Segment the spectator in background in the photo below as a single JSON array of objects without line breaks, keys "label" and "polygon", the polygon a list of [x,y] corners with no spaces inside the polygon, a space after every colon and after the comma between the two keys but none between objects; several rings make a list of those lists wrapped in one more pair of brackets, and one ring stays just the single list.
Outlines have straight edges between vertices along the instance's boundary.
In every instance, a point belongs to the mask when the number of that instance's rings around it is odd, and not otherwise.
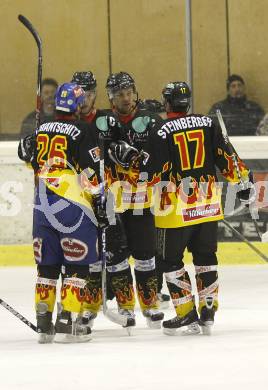
[{"label": "spectator in background", "polygon": [[229,136],[248,136],[255,135],[257,127],[264,114],[263,108],[255,102],[248,100],[245,91],[245,82],[241,76],[235,74],[228,76],[227,83],[227,95],[226,99],[214,104],[209,111],[209,116],[216,117],[216,110],[219,109],[223,116]]},{"label": "spectator in background", "polygon": [[[47,122],[55,120],[55,95],[58,85],[57,81],[52,78],[47,78],[42,80],[41,87],[41,101],[40,122],[41,124]],[[22,122],[21,127],[20,133],[20,137],[22,138],[33,133],[36,127],[36,111],[33,111],[26,116]]]}]

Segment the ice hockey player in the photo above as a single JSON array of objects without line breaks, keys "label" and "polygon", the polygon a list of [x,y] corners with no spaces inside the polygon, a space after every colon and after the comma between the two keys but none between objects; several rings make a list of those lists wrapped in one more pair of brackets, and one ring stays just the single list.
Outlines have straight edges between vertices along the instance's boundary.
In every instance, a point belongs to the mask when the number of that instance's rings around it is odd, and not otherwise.
[{"label": "ice hockey player", "polygon": [[[128,310],[130,304],[129,300],[132,302],[134,298],[133,280],[128,260],[130,253],[127,246],[126,237],[120,214],[116,214],[116,220],[111,222],[106,229],[106,249],[108,254],[107,259],[107,298],[111,299],[115,296],[113,291],[118,291],[116,297],[120,311]],[[113,113],[106,110],[96,109],[95,105],[97,82],[94,74],[90,71],[80,71],[74,73],[72,80],[83,88],[86,96],[84,105],[81,110],[81,119],[87,122],[92,130],[103,137],[105,149],[105,168],[107,180],[107,192],[109,187],[117,178],[114,164],[110,159],[108,155],[108,149],[111,142],[116,141],[119,137],[116,133],[115,129],[116,125]],[[83,305],[84,309],[84,316],[88,317],[92,327],[93,321],[96,317],[101,305],[101,275],[102,265],[100,261],[90,266],[90,276],[88,280],[88,290],[90,293]],[[122,280],[126,281],[125,288],[121,295],[118,286],[112,288],[110,274],[116,263],[121,264],[121,270],[120,279],[116,280],[119,287]],[[127,320],[127,327],[135,326],[135,319],[129,317]],[[113,125],[107,126],[107,120]],[[122,294],[126,295],[125,299]]]},{"label": "ice hockey player", "polygon": [[[42,125],[38,128],[33,136],[29,136],[20,141],[18,152],[19,156],[23,161],[31,164],[34,169],[35,177],[35,190],[33,224],[33,246],[38,275],[35,291],[35,296],[37,323],[40,343],[59,342],[85,342],[91,339],[91,331],[87,319],[83,317],[83,305],[89,294],[86,283],[89,276],[89,265],[94,264],[98,261],[96,246],[97,242],[97,224],[107,224],[107,219],[105,213],[96,213],[97,222],[92,210],[99,211],[98,161],[98,149],[96,132],[89,130],[88,124],[79,120],[80,113],[85,101],[85,91],[75,83],[64,83],[58,87],[56,95],[56,120]],[[62,271],[61,300],[55,327],[52,318],[56,297],[56,289],[57,281]]]},{"label": "ice hockey player", "polygon": [[[134,78],[126,72],[120,72],[109,75],[106,85],[107,92],[111,105],[112,111],[121,124],[121,132],[120,141],[112,144],[109,150],[110,158],[115,161],[119,186],[116,195],[116,210],[120,214],[120,218],[125,230],[128,249],[134,260],[134,270],[136,282],[136,289],[141,310],[149,327],[156,328],[160,327],[164,314],[158,310],[157,295],[157,281],[155,267],[155,234],[154,217],[150,210],[151,202],[150,193],[147,189],[146,181],[148,176],[146,172],[140,172],[138,165],[128,163],[133,154],[137,158],[136,152],[141,153],[147,141],[149,133],[154,126],[160,119],[157,115],[144,110],[139,109],[137,105],[138,101]],[[128,270],[128,259],[115,255],[110,268],[111,286],[117,298],[120,313],[135,321],[134,307],[135,301],[133,287]]]},{"label": "ice hockey player", "polygon": [[[216,165],[228,181],[237,183],[239,179],[233,161],[221,132],[207,116],[192,114],[187,115],[190,105],[191,92],[186,82],[169,82],[163,90],[162,94],[167,113],[167,118],[162,126],[157,127],[149,138],[149,155],[155,165],[154,176],[161,174],[161,182],[156,192],[159,196],[155,204],[155,217],[157,229],[158,253],[158,259],[163,261],[165,276],[172,301],[176,311],[176,317],[162,323],[163,329],[165,334],[174,334],[177,328],[189,326],[186,332],[196,333],[200,332],[199,323],[204,333],[209,333],[214,320],[214,315],[218,308],[218,299],[217,246],[217,221],[223,218],[220,187],[216,174]],[[195,269],[197,289],[199,297],[199,308],[200,320],[196,309],[190,279],[183,262],[183,255],[186,248],[192,253]],[[238,188],[237,196],[242,202],[249,203],[254,200],[254,188],[251,174],[242,161],[238,158],[242,178],[248,182],[248,189]]]},{"label": "ice hockey player", "polygon": [[[158,261],[158,258],[156,258],[156,270],[158,286],[157,291],[158,291],[157,295],[160,303],[160,307],[163,309],[169,307],[170,296],[166,294],[162,293],[163,283],[163,263],[162,261]],[[140,109],[144,109],[149,111],[153,113],[157,113],[161,118],[166,119],[166,114],[164,105],[159,101],[154,99],[145,99],[139,101],[138,106]]]}]

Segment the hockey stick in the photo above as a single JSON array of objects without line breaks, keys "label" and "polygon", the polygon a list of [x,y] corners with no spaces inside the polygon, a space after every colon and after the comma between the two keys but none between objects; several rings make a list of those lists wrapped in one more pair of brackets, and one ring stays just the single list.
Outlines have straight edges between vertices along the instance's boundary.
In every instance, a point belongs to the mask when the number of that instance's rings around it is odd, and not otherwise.
[{"label": "hockey stick", "polygon": [[[239,180],[242,185],[245,184],[245,183],[241,175],[240,169],[239,168],[238,161],[230,142],[225,124],[220,110],[218,109],[217,108],[216,113],[221,129],[224,139],[226,145],[228,149],[228,153],[231,155],[237,174]],[[252,217],[252,220],[254,224],[257,233],[261,241],[264,242],[268,241],[268,233],[265,237],[266,231],[263,236],[261,232],[258,225],[256,219]],[[267,240],[266,238],[267,235]]]},{"label": "hockey stick", "polygon": [[[107,305],[107,284],[106,271],[107,273],[106,266],[106,227],[100,229],[101,245],[101,251],[100,256],[102,263],[102,294],[103,308],[103,312],[106,317],[113,322],[123,326],[127,326],[127,318],[124,316],[109,309]],[[106,205],[105,188],[105,176],[104,171],[105,167],[104,154],[104,140],[103,136],[99,133],[100,160],[99,165],[99,171],[101,183],[100,182],[101,200],[101,205],[104,210]]]},{"label": "hockey stick", "polygon": [[230,229],[244,242],[254,251],[265,261],[268,262],[268,257],[264,254],[255,246],[249,241],[237,230],[227,221],[223,219],[221,222],[222,222]]},{"label": "hockey stick", "polygon": [[42,42],[40,37],[38,33],[31,23],[26,17],[22,15],[18,15],[18,18],[21,23],[28,29],[34,38],[36,42],[38,50],[38,68],[37,77],[36,108],[36,128],[39,128],[40,124],[41,99],[41,93],[42,71]]},{"label": "hockey stick", "polygon": [[16,317],[24,323],[33,330],[33,331],[38,332],[37,327],[28,320],[22,315],[9,305],[4,301],[1,298],[0,301],[0,305],[1,305],[10,312]]}]

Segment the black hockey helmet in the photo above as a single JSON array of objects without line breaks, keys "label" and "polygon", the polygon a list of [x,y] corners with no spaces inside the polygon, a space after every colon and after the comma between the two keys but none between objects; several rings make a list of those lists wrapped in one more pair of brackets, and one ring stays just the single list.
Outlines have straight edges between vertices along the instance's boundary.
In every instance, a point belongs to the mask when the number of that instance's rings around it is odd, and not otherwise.
[{"label": "black hockey helmet", "polygon": [[139,101],[139,108],[141,109],[145,109],[154,113],[161,113],[165,111],[165,107],[163,105],[160,101],[153,99],[146,99]]},{"label": "black hockey helmet", "polygon": [[107,80],[106,84],[106,88],[108,95],[110,99],[112,98],[114,93],[122,89],[125,89],[131,87],[133,88],[134,93],[136,93],[136,88],[134,79],[126,72],[124,72],[120,71],[122,72],[110,74]]},{"label": "black hockey helmet", "polygon": [[175,81],[177,82],[170,82],[166,85],[162,91],[162,95],[164,104],[167,102],[169,103],[171,108],[173,112],[186,112],[189,110],[191,102],[191,91],[187,83],[185,82]]},{"label": "black hockey helmet", "polygon": [[74,83],[75,83],[81,87],[86,91],[95,89],[97,85],[97,82],[94,74],[90,71],[84,71],[82,72],[75,72],[73,75],[71,82]]}]

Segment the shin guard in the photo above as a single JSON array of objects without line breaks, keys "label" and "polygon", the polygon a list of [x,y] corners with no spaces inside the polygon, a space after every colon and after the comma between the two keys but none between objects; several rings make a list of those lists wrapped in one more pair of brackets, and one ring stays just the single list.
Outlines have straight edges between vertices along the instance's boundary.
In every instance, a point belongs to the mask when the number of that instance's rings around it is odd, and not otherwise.
[{"label": "shin guard", "polygon": [[84,301],[85,297],[85,292],[86,280],[75,277],[64,277],[61,292],[61,304],[63,310],[76,313],[80,313],[82,309],[82,305]]},{"label": "shin guard", "polygon": [[50,279],[42,277],[38,277],[37,280],[35,290],[35,306],[37,307],[39,303],[45,303],[47,306],[47,311],[52,313],[53,312],[56,298],[56,290],[57,280],[55,279]]},{"label": "shin guard", "polygon": [[135,269],[134,269],[136,280],[136,286],[139,303],[142,311],[149,309],[158,309],[157,296],[157,277],[155,267],[155,259],[154,257],[148,260],[139,260],[135,259]]},{"label": "shin guard", "polygon": [[133,280],[130,267],[127,259],[126,259],[120,263],[115,265],[111,265],[107,266],[108,282],[109,280],[110,287],[116,298],[119,308],[127,310],[133,310],[135,306],[135,296],[133,284]]},{"label": "shin guard", "polygon": [[215,312],[218,307],[218,290],[219,286],[218,281],[217,265],[205,265],[203,266],[195,266],[196,278],[197,287],[199,298],[199,306],[198,310],[200,314],[202,309],[206,304],[207,300],[213,300],[213,305]]},{"label": "shin guard", "polygon": [[166,280],[172,301],[178,317],[183,317],[193,310],[194,306],[194,299],[192,295],[192,288],[190,278],[188,272],[183,268],[176,271],[173,271],[165,273]]},{"label": "shin guard", "polygon": [[100,272],[92,272],[89,276],[86,281],[85,292],[85,298],[82,305],[82,312],[89,311],[95,314],[99,312],[101,304],[102,304],[102,273]]}]

